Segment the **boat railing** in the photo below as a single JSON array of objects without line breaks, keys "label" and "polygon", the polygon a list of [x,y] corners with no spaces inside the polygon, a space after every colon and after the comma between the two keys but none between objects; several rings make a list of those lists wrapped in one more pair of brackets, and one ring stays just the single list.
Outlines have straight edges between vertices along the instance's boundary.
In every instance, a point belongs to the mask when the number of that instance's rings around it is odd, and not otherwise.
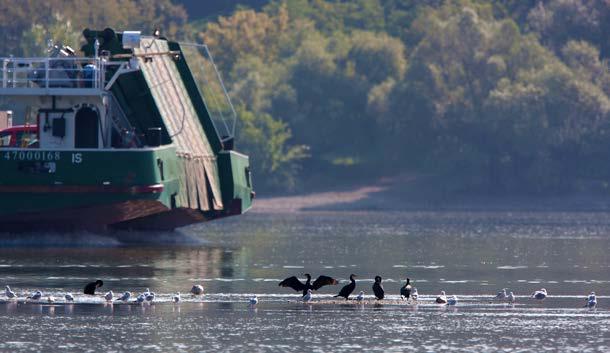
[{"label": "boat railing", "polygon": [[82,89],[99,90],[104,88],[106,62],[100,58],[74,57],[19,58],[15,57],[0,58],[1,67],[0,74],[0,89],[6,94],[19,92],[37,94],[32,90],[67,89]]},{"label": "boat railing", "polygon": [[135,129],[131,124],[116,98],[110,91],[107,96],[110,98],[110,108],[108,112],[110,116],[113,125],[119,134],[121,139],[120,144],[121,147],[141,147],[143,144]]}]

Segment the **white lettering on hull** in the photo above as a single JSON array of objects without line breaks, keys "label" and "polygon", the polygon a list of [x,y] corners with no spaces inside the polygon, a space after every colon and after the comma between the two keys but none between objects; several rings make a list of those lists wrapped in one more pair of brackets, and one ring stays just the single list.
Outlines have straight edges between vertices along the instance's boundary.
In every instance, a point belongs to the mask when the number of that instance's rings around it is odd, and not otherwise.
[{"label": "white lettering on hull", "polygon": [[56,151],[55,152],[51,151],[8,151],[3,153],[3,159],[9,161],[13,160],[18,161],[59,161],[61,158],[61,153]]},{"label": "white lettering on hull", "polygon": [[72,153],[72,164],[78,164],[82,163],[82,154],[80,153]]}]

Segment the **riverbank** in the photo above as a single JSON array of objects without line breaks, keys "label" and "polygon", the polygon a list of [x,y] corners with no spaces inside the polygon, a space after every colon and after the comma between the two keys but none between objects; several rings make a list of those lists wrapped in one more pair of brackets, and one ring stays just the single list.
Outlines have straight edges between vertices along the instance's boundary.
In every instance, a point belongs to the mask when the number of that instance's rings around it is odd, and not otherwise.
[{"label": "riverbank", "polygon": [[441,185],[436,185],[420,176],[406,175],[384,178],[347,186],[339,187],[332,191],[314,191],[291,195],[264,195],[255,200],[252,213],[288,213],[314,211],[419,211],[425,210],[434,211],[553,211],[610,211],[610,193],[603,191],[574,192],[556,195],[498,195],[476,194],[461,192],[449,192]]}]

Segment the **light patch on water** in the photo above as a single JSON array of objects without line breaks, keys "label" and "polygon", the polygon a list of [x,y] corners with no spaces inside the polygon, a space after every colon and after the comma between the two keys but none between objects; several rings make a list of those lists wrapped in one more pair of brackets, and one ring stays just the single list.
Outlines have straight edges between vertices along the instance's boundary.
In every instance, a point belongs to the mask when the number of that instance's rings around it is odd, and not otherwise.
[{"label": "light patch on water", "polygon": [[288,269],[302,269],[306,268],[304,266],[294,265],[286,265],[282,266],[283,268]]},{"label": "light patch on water", "polygon": [[61,279],[68,280],[77,280],[86,281],[90,279],[87,277],[69,277],[57,276],[59,277],[53,276],[48,276],[50,277],[46,277],[46,279],[51,280],[57,280]]},{"label": "light patch on water", "polygon": [[442,280],[439,282],[444,283],[452,284],[463,283],[467,283],[474,282],[476,281],[464,280]]},{"label": "light patch on water", "polygon": [[584,283],[586,284],[591,283],[589,281],[585,280],[571,279],[573,280],[563,280],[564,283]]},{"label": "light patch on water", "polygon": [[511,266],[513,265],[507,265],[503,266],[498,266],[495,268],[502,270],[511,270],[522,269],[526,269],[529,267],[527,266],[517,265]]}]

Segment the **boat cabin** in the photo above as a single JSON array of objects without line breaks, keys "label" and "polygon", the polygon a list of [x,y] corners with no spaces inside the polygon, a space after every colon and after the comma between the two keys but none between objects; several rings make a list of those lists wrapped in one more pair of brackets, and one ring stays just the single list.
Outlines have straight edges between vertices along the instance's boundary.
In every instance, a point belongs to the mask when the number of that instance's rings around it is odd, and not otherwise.
[{"label": "boat cabin", "polygon": [[[59,150],[66,149],[92,149],[145,147],[141,140],[144,136],[136,136],[136,129],[132,127],[112,93],[110,88],[120,75],[138,70],[137,60],[125,61],[114,61],[98,54],[94,57],[76,57],[71,47],[55,46],[50,49],[50,58],[1,58],[0,81],[0,96],[5,101],[9,101],[13,108],[12,121],[27,130],[37,128],[37,144],[8,143],[9,137],[6,131],[1,147],[37,148]],[[152,134],[158,134],[157,129],[152,129]],[[154,138],[148,141],[155,145]]]}]

